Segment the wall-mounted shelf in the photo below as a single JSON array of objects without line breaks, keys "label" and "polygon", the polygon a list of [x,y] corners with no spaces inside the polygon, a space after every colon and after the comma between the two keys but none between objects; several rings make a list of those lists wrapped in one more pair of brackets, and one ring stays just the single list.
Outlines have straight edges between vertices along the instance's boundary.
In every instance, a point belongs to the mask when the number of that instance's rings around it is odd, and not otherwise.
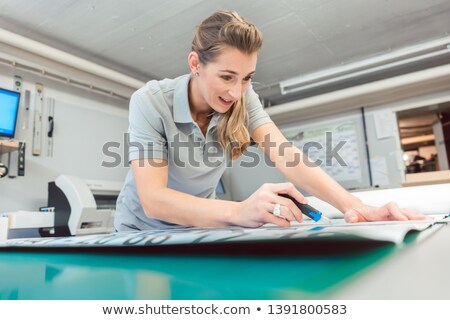
[{"label": "wall-mounted shelf", "polygon": [[9,140],[0,140],[0,154],[12,152],[18,150],[19,146],[19,141]]}]

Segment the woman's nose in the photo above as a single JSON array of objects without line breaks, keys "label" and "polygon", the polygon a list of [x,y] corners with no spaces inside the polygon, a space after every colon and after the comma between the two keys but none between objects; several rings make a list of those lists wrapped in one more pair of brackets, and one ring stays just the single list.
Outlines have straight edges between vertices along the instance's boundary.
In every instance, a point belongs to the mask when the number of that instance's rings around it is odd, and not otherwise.
[{"label": "woman's nose", "polygon": [[238,83],[231,88],[230,88],[228,92],[233,99],[236,100],[240,99],[240,98],[242,94],[242,85],[239,83]]}]

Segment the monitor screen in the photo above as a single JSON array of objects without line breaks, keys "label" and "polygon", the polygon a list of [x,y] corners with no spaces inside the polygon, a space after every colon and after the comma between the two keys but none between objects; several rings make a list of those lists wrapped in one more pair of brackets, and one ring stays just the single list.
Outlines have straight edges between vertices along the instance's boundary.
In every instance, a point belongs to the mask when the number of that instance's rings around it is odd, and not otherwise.
[{"label": "monitor screen", "polygon": [[20,92],[12,91],[0,88],[0,136],[12,138],[14,137],[18,112],[20,96]]}]

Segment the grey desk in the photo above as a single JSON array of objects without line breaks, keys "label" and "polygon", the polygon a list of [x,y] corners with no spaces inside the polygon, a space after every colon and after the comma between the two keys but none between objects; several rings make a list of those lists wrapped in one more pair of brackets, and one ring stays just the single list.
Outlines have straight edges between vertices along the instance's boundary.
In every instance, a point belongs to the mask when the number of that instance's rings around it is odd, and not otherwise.
[{"label": "grey desk", "polygon": [[427,237],[415,243],[387,256],[365,270],[348,282],[337,292],[330,297],[334,299],[450,299],[450,225],[444,225],[436,232],[430,235],[424,234],[419,236]]}]

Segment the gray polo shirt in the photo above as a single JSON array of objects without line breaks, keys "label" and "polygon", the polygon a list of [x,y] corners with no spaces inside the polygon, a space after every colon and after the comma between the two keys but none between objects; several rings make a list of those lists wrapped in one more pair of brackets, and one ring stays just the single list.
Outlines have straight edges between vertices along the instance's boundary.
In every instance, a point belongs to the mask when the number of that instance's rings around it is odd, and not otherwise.
[{"label": "gray polo shirt", "polygon": [[[130,101],[129,120],[129,144],[128,148],[129,160],[146,159],[164,159],[168,161],[168,187],[175,190],[204,198],[215,198],[215,189],[230,160],[228,156],[217,141],[216,136],[216,128],[220,113],[214,113],[210,122],[205,137],[191,115],[188,98],[188,85],[190,78],[189,74],[173,79],[166,79],[159,81],[150,81],[143,87],[133,94]],[[155,229],[161,229],[176,226],[167,222],[147,217],[140,202],[132,169],[130,169],[117,201],[115,217],[115,227],[117,231]],[[249,116],[249,132],[252,133],[257,127],[272,121],[263,108],[251,85],[245,93],[246,106]]]}]

